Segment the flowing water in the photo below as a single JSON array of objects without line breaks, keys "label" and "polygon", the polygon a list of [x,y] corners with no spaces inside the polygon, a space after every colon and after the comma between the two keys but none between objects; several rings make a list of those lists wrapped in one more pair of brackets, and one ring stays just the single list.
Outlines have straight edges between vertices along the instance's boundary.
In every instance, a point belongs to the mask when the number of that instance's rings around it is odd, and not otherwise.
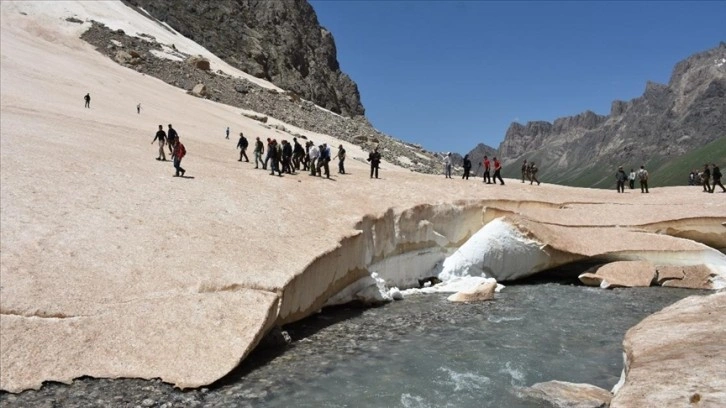
[{"label": "flowing water", "polygon": [[709,292],[656,287],[608,290],[552,283],[507,286],[492,302],[473,304],[454,304],[447,301],[444,294],[417,295],[377,308],[368,309],[345,307],[330,309],[285,328],[294,340],[289,347],[255,351],[238,369],[210,388],[183,392],[159,381],[78,379],[72,385],[48,384],[38,391],[30,391],[17,395],[1,394],[1,406],[102,406],[317,407],[542,407],[541,403],[519,397],[516,388],[550,380],[590,383],[609,390],[618,381],[622,368],[622,342],[625,332],[645,317],[689,295],[702,295]]}]

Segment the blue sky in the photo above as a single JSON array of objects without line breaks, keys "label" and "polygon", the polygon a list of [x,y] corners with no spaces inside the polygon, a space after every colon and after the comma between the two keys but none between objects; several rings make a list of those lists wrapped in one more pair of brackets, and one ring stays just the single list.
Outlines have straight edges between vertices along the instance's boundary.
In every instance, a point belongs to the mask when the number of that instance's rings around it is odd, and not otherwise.
[{"label": "blue sky", "polygon": [[699,2],[661,1],[628,2],[624,1],[599,2],[373,1],[310,0],[320,23],[334,34],[340,66],[358,85],[368,119],[379,130],[400,139],[421,144],[429,150],[465,153],[481,142],[498,148],[511,122],[548,121],[590,110],[607,116],[612,100],[629,100],[641,95],[648,80],[666,84],[676,63],[695,53],[715,47],[726,38],[726,1]]}]

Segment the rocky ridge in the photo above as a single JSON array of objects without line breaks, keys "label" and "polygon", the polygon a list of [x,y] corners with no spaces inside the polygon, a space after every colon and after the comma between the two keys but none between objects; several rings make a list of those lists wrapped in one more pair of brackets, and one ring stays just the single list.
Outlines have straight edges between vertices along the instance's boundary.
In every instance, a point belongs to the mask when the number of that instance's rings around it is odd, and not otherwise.
[{"label": "rocky ridge", "polygon": [[340,70],[335,43],[332,34],[319,24],[313,7],[306,0],[278,1],[257,0],[253,1],[219,0],[212,2],[185,2],[161,0],[125,0],[124,2],[143,14],[164,22],[182,34],[198,43],[233,66],[259,78],[267,80],[282,88],[293,92],[330,111],[350,117],[361,116],[365,113],[356,83]]},{"label": "rocky ridge", "polygon": [[[536,159],[544,179],[571,185],[604,186],[611,184],[614,163],[636,168],[645,163],[653,171],[665,160],[672,159],[726,136],[726,42],[722,42],[717,47],[691,56],[676,65],[668,85],[647,82],[643,95],[629,101],[614,101],[609,115],[603,116],[589,111],[573,116],[556,119],[553,123],[542,121],[533,121],[526,124],[512,123],[498,149],[505,162],[505,170],[510,169],[516,173],[523,159]],[[722,157],[710,157],[709,162],[726,159]]]},{"label": "rocky ridge", "polygon": [[259,113],[263,116],[243,113],[257,120],[265,127],[273,127],[294,137],[309,137],[304,134],[286,128],[282,125],[266,124],[268,116],[302,129],[331,135],[370,150],[378,146],[385,160],[420,173],[437,173],[441,171],[441,160],[434,154],[425,150],[419,145],[399,141],[373,128],[364,116],[348,118],[323,109],[291,91],[280,92],[274,89],[264,88],[242,78],[236,78],[219,71],[213,73],[201,58],[174,50],[170,51],[181,61],[158,57],[153,52],[170,52],[151,36],[133,37],[120,30],[114,31],[94,21],[92,27],[80,37],[96,47],[98,51],[110,57],[120,64],[144,74],[155,77],[169,84],[187,90],[190,94]]}]

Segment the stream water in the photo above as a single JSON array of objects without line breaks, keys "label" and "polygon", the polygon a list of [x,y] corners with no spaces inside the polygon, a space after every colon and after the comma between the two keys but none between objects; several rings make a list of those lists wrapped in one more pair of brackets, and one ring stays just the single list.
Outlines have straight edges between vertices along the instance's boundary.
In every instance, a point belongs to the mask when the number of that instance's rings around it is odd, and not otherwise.
[{"label": "stream water", "polygon": [[0,405],[7,407],[29,406],[38,407],[138,406],[177,407],[195,406],[220,407],[542,407],[541,403],[519,397],[516,388],[550,380],[590,383],[610,390],[618,381],[622,368],[622,342],[625,332],[645,317],[684,297],[706,293],[698,291],[657,287],[608,290],[554,283],[507,286],[492,302],[473,304],[454,304],[447,301],[444,294],[415,295],[378,308],[366,309],[350,307],[332,308],[285,328],[294,340],[288,347],[255,351],[241,366],[216,384],[207,388],[183,392],[161,382],[129,379],[111,380],[85,378],[74,381],[72,385],[48,384],[38,391],[0,395]]}]

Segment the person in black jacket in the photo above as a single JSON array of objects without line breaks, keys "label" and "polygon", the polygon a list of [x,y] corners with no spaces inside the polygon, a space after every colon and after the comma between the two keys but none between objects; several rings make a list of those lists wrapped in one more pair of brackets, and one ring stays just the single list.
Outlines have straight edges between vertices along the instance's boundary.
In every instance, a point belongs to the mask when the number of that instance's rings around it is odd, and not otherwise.
[{"label": "person in black jacket", "polygon": [[247,139],[244,136],[242,132],[240,132],[240,138],[238,142],[237,148],[241,149],[240,150],[240,157],[238,161],[242,161],[243,156],[248,163],[249,159],[246,153],[246,150],[249,144]]},{"label": "person in black jacket", "polygon": [[282,172],[289,174],[293,174],[293,168],[292,170],[291,162],[293,154],[293,150],[292,145],[285,140],[282,140]]},{"label": "person in black jacket", "polygon": [[722,192],[726,193],[726,189],[721,182],[722,174],[719,167],[714,162],[712,165],[713,168],[712,173],[713,183],[710,192],[713,194],[717,185],[721,187],[723,191]]},{"label": "person in black jacket", "polygon": [[165,155],[164,148],[166,140],[166,134],[163,129],[163,125],[159,125],[159,129],[156,133],[154,138],[151,143],[152,144],[158,140],[159,146],[159,155],[155,160],[166,161],[166,157]]},{"label": "person in black jacket", "polygon": [[465,155],[463,164],[464,172],[462,179],[464,179],[468,180],[470,173],[470,172],[472,165],[470,158],[469,160],[469,155]]},{"label": "person in black jacket", "polygon": [[711,192],[710,185],[709,181],[710,183],[711,172],[709,168],[708,164],[704,164],[704,169],[702,173],[702,181],[703,191],[706,192]]},{"label": "person in black jacket", "polygon": [[378,175],[379,167],[381,159],[381,155],[378,151],[378,147],[376,147],[373,152],[370,153],[368,159],[366,160],[370,162],[371,169],[370,174],[370,178],[373,178],[375,173],[375,178],[378,179]]}]

